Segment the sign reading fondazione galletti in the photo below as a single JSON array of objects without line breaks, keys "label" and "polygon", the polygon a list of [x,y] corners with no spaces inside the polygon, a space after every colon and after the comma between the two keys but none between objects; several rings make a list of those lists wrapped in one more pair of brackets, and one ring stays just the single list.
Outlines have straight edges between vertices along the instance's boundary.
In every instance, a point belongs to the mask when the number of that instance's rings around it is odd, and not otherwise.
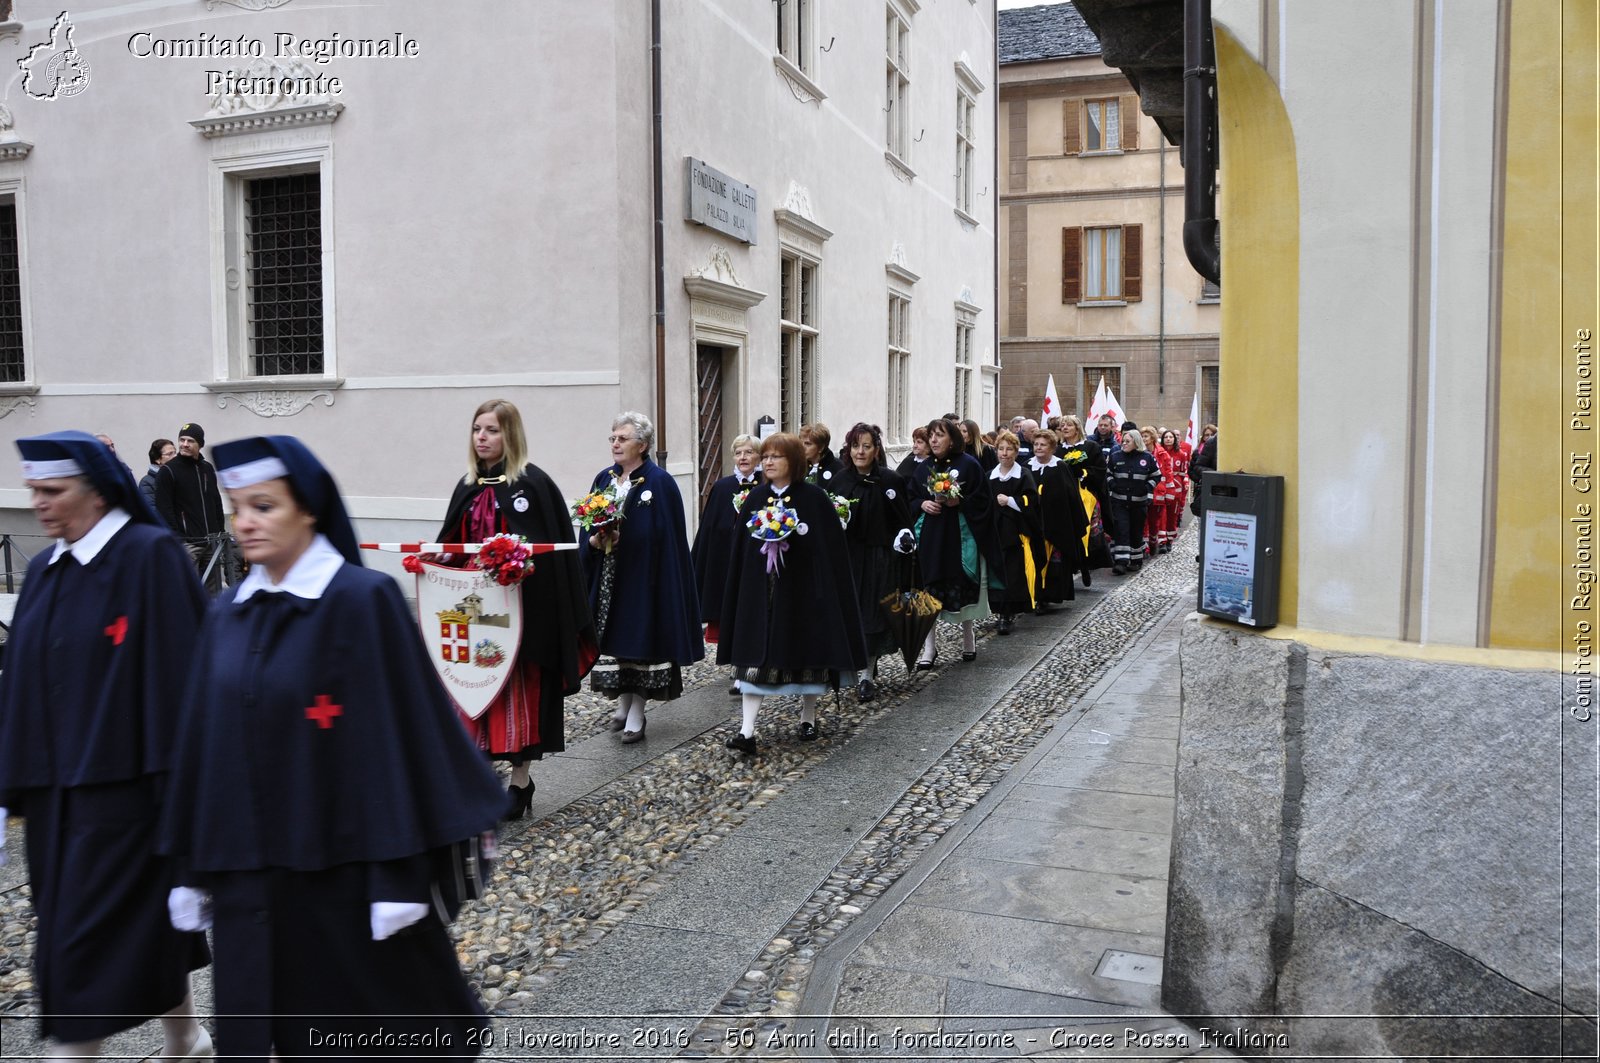
[{"label": "sign reading fondazione galletti", "polygon": [[704,225],[752,245],[756,243],[757,194],[755,189],[692,157],[685,157],[685,170],[687,194],[686,220]]}]

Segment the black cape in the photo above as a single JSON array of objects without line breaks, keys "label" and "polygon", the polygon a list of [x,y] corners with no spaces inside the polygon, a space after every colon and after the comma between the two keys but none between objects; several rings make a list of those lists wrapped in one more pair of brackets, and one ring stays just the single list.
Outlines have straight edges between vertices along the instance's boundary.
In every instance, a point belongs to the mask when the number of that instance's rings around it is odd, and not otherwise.
[{"label": "black cape", "polygon": [[990,605],[997,614],[1012,615],[1031,611],[1035,606],[1045,561],[1041,531],[1040,510],[1036,484],[1029,469],[1019,464],[1017,477],[1003,481],[990,477],[989,486],[993,495],[1004,494],[1017,500],[1019,511],[998,504],[994,506],[997,546],[1002,563],[998,573],[1005,589],[997,592],[991,577]]},{"label": "black cape", "polygon": [[[982,557],[992,570],[1002,566],[994,534],[992,498],[986,473],[977,459],[963,452],[952,459],[930,458],[922,465],[920,477],[912,482],[920,515],[920,502],[934,498],[928,485],[934,472],[950,471],[955,472],[962,494],[960,505],[949,507],[934,515],[924,515],[918,542],[918,559],[924,584],[931,587],[965,581],[961,558],[960,517],[964,516]],[[946,602],[947,610],[952,611],[959,607]]]},{"label": "black cape", "polygon": [[910,528],[915,520],[911,486],[896,472],[880,466],[864,476],[852,465],[841,471],[834,483],[834,493],[856,501],[851,520],[845,531],[851,575],[856,588],[858,607],[870,657],[880,656],[898,649],[880,604],[884,597],[910,585],[910,558],[892,550],[899,531]]},{"label": "black cape", "polygon": [[[522,582],[523,630],[518,659],[537,664],[546,675],[560,675],[562,694],[569,695],[581,690],[581,681],[593,661],[596,641],[580,560],[575,551],[536,556],[534,572]],[[574,533],[569,510],[553,480],[537,466],[528,463],[517,477],[504,483],[485,486],[457,481],[440,533],[440,542],[454,542],[463,529],[465,515],[482,490],[493,490],[500,522],[506,530],[534,542],[573,543]],[[539,747],[544,753],[564,750],[561,719],[545,720],[546,708],[541,702]],[[488,478],[501,474],[502,465],[481,470]]]},{"label": "black cape", "polygon": [[1042,514],[1043,532],[1050,560],[1046,567],[1042,598],[1046,602],[1070,601],[1075,599],[1073,576],[1087,567],[1083,539],[1088,526],[1080,489],[1079,469],[1058,461],[1053,465],[1035,472],[1039,484],[1038,495]]},{"label": "black cape", "polygon": [[[735,473],[717,480],[710,489],[691,552],[692,565],[698,582],[698,596],[701,621],[718,624],[729,561],[728,546],[739,515],[732,504],[735,497],[746,486]],[[758,471],[754,476],[754,486],[764,482]]]},{"label": "black cape", "polygon": [[[859,671],[867,661],[854,585],[850,576],[843,528],[824,490],[799,481],[778,494],[765,484],[747,497],[732,542],[732,554],[721,612],[722,635],[718,647],[718,664],[791,672],[826,669],[834,672]],[[745,531],[745,522],[760,509],[780,499],[797,513],[807,532],[790,534],[780,571],[769,577],[760,543]]]}]

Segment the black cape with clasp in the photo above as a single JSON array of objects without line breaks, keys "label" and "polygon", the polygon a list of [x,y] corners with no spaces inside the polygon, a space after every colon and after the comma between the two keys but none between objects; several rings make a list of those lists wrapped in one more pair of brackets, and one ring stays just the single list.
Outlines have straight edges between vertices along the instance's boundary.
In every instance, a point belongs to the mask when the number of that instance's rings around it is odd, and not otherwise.
[{"label": "black cape with clasp", "polygon": [[[596,640],[580,561],[575,550],[536,556],[534,572],[522,582],[523,630],[518,659],[537,664],[546,675],[561,675],[563,695],[575,694],[594,659]],[[500,518],[509,531],[533,542],[573,543],[574,532],[569,511],[553,480],[537,466],[528,463],[517,477],[495,485],[457,482],[440,533],[440,541],[448,541],[461,530],[470,505],[482,490],[493,490]],[[555,737],[562,733],[562,720],[544,720],[542,712],[539,724],[543,752],[559,752],[565,744]],[[485,478],[501,475],[501,464],[481,470]]]},{"label": "black cape with clasp", "polygon": [[[752,491],[741,510],[730,544],[729,572],[721,611],[721,632],[717,660],[719,664],[788,671],[824,669],[840,672],[861,670],[867,659],[854,589],[849,570],[843,528],[824,490],[799,481],[778,494],[767,484]],[[769,577],[761,542],[751,537],[744,525],[754,513],[780,499],[796,512],[805,532],[792,532],[778,574]]]},{"label": "black cape with clasp", "polygon": [[[729,563],[728,544],[739,515],[732,502],[745,485],[736,473],[717,480],[710,489],[691,552],[692,565],[698,582],[700,618],[703,622],[718,623]],[[764,482],[760,472],[755,472],[753,486],[759,486]]]}]

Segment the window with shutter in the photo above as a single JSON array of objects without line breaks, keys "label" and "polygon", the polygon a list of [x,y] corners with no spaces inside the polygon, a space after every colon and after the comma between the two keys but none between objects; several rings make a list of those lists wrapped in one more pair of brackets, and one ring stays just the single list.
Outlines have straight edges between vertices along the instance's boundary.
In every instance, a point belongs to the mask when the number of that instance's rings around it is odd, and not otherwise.
[{"label": "window with shutter", "polygon": [[1063,155],[1075,155],[1081,152],[1081,111],[1082,101],[1074,99],[1063,100]]},{"label": "window with shutter", "polygon": [[1122,298],[1127,302],[1140,301],[1142,297],[1142,225],[1127,225],[1123,227],[1122,248]]},{"label": "window with shutter", "polygon": [[1139,99],[1136,95],[1120,96],[1121,125],[1120,140],[1120,147],[1124,152],[1137,150],[1139,146],[1139,126],[1140,106]]},{"label": "window with shutter", "polygon": [[1077,303],[1083,298],[1082,275],[1082,251],[1083,231],[1082,227],[1067,227],[1062,230],[1063,238],[1062,261],[1062,303]]}]

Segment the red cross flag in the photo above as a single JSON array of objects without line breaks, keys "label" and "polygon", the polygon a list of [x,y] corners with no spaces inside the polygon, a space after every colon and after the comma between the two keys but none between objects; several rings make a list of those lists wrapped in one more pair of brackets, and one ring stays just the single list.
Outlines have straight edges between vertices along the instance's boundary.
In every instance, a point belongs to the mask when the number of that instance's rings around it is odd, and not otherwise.
[{"label": "red cross flag", "polygon": [[1042,427],[1047,426],[1049,418],[1053,416],[1058,416],[1063,413],[1057,393],[1052,374],[1047,377],[1047,383],[1043,405],[1043,411],[1039,422]]},{"label": "red cross flag", "polygon": [[1114,394],[1106,385],[1104,376],[1102,376],[1086,422],[1086,430],[1092,433],[1099,418],[1108,413],[1114,418],[1114,426],[1117,430],[1127,419]]},{"label": "red cross flag", "polygon": [[1192,403],[1185,440],[1192,454],[1198,447],[1200,430],[1199,419],[1199,400],[1198,391],[1196,391]]}]

